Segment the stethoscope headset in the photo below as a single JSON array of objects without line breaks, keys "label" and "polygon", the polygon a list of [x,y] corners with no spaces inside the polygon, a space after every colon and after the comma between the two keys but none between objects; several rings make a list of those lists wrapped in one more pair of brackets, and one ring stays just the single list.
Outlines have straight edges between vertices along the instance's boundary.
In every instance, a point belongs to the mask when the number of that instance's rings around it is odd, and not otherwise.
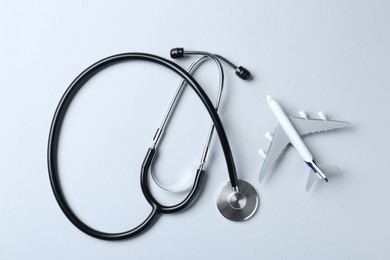
[{"label": "stethoscope headset", "polygon": [[[257,193],[249,183],[238,179],[236,169],[228,140],[222,123],[217,113],[222,92],[224,75],[220,60],[233,68],[238,76],[243,79],[250,79],[250,72],[244,68],[236,66],[224,57],[204,52],[186,51],[182,48],[171,49],[171,58],[180,58],[186,55],[199,55],[203,56],[192,64],[187,72],[181,67],[175,63],[162,57],[146,53],[124,53],[110,56],[95,63],[83,71],[69,86],[62,97],[58,105],[53,118],[49,135],[48,146],[48,171],[53,192],[60,207],[68,219],[79,229],[85,233],[96,238],[107,240],[118,240],[133,237],[149,228],[161,214],[175,213],[188,207],[194,200],[200,189],[205,172],[204,168],[214,128],[218,134],[228,169],[229,180],[220,191],[217,202],[218,209],[227,219],[235,221],[245,220],[251,217],[257,209],[259,203]],[[95,75],[105,69],[115,64],[133,61],[145,61],[160,65],[174,72],[182,78],[181,82],[173,98],[161,125],[157,130],[152,143],[145,156],[141,169],[141,188],[145,198],[152,208],[151,212],[142,223],[130,230],[117,233],[108,233],[97,230],[87,225],[73,212],[64,195],[59,178],[58,165],[58,145],[62,124],[67,111],[72,101],[82,87]],[[185,84],[189,85],[198,96],[207,110],[213,122],[202,157],[200,165],[196,171],[192,186],[186,197],[179,203],[169,206],[161,204],[151,193],[149,185],[149,174],[156,152],[158,143],[162,136],[169,117]],[[207,58],[213,59],[218,66],[220,78],[220,88],[217,103],[215,108],[211,101],[199,84],[190,74],[197,66]],[[154,177],[154,181],[158,184],[158,180]]]}]

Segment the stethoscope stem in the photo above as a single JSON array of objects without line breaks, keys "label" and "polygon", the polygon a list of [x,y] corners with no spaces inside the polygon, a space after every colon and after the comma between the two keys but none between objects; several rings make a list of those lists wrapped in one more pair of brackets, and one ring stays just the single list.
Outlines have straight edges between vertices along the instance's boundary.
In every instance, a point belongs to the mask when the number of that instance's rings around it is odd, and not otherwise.
[{"label": "stethoscope stem", "polygon": [[[221,101],[222,94],[224,85],[224,71],[221,65],[220,59],[221,60],[236,71],[236,73],[240,78],[245,79],[249,79],[250,75],[249,71],[242,67],[238,67],[229,60],[222,56],[217,54],[212,54],[207,52],[199,51],[190,51],[182,49],[183,56],[188,55],[204,55],[204,57],[208,56],[214,60],[218,67],[220,75],[220,84],[215,107],[216,111],[218,112]],[[200,162],[199,168],[197,169],[203,170],[205,164],[207,160],[208,154],[213,136],[215,128],[213,123],[210,128],[206,144],[204,148]],[[236,185],[232,185],[237,182],[237,175],[235,176],[231,176],[230,179],[233,189],[238,189]],[[242,71],[244,71],[246,75],[242,78]],[[191,69],[187,71],[191,74]]]},{"label": "stethoscope stem", "polygon": [[[219,72],[219,88],[217,96],[217,100],[215,106],[216,111],[218,112],[220,105],[221,102],[224,85],[224,71],[222,67],[221,63],[217,55],[212,54],[207,52],[199,51],[184,51],[184,55],[202,55],[207,56],[214,60],[218,68]],[[203,170],[205,164],[208,156],[208,154],[213,136],[214,130],[214,124],[211,124],[209,132],[207,139],[206,144],[203,151],[198,170]],[[237,183],[237,175],[231,176],[229,174],[229,176],[231,183]]]},{"label": "stethoscope stem", "polygon": [[[152,143],[151,148],[156,148],[157,145],[161,138],[163,133],[165,130],[166,126],[175,106],[176,106],[178,98],[179,98],[182,93],[183,90],[186,83],[186,81],[185,80],[181,80],[180,84],[176,90],[174,95],[170,103],[160,126],[157,130],[153,139]],[[197,60],[192,63],[187,71],[188,73],[192,73],[201,63],[209,57],[205,56]]]},{"label": "stethoscope stem", "polygon": [[[217,66],[219,71],[219,88],[217,96],[217,100],[215,106],[215,110],[218,111],[221,101],[223,91],[224,83],[224,71],[222,67],[221,63],[217,55],[202,51],[184,51],[183,49],[182,55],[203,55],[203,57],[193,62],[187,71],[188,73],[192,73],[195,68],[203,61],[207,58],[213,59]],[[186,83],[183,79],[179,85],[169,105],[166,113],[160,126],[157,130],[151,146],[152,150],[156,148],[159,141],[162,136],[165,129],[168,121],[178,100],[178,99],[181,94]],[[198,170],[202,171],[206,163],[213,135],[215,128],[213,123],[210,128],[205,146],[202,154]],[[238,183],[238,179],[237,175],[235,171],[229,172],[229,176],[230,182],[233,188],[237,188]],[[222,56],[222,60],[234,69],[238,68],[232,63],[223,57]],[[156,177],[153,174],[155,182],[157,183],[157,185],[164,189],[169,190],[159,183]]]}]

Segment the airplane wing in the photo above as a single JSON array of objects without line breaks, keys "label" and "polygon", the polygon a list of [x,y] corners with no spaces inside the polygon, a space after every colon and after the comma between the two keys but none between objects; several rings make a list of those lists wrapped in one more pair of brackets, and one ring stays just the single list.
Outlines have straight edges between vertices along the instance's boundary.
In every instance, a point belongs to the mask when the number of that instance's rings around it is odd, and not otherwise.
[{"label": "airplane wing", "polygon": [[289,138],[287,136],[282,128],[278,122],[273,136],[273,140],[271,143],[260,171],[259,178],[260,184],[264,178],[285,149],[290,142]]},{"label": "airplane wing", "polygon": [[318,119],[307,119],[299,117],[289,116],[289,118],[299,134],[301,136],[315,133],[324,131],[328,131],[336,129],[345,127],[350,126],[350,123],[345,121],[326,120]]}]

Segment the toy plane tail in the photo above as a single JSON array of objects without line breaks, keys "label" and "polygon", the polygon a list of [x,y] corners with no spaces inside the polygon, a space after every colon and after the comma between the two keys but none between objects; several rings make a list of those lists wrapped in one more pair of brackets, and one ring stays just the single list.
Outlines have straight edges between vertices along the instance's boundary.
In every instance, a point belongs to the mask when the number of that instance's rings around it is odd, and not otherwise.
[{"label": "toy plane tail", "polygon": [[[315,172],[312,170],[310,170],[309,173],[306,185],[306,191],[309,191],[317,179],[319,179]],[[324,165],[319,165],[319,168],[321,168],[323,172],[328,173],[336,173],[340,171],[338,167],[334,166]]]}]

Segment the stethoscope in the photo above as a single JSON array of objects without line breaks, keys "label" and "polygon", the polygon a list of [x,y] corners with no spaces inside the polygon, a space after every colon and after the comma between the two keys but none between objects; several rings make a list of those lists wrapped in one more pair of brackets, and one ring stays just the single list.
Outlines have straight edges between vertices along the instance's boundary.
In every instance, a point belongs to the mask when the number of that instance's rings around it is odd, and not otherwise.
[{"label": "stethoscope", "polygon": [[[220,94],[215,108],[209,98],[199,84],[191,75],[178,65],[164,58],[155,55],[144,53],[124,53],[105,58],[92,65],[82,72],[69,86],[62,97],[58,105],[53,118],[49,135],[48,146],[48,167],[50,180],[54,195],[60,207],[69,220],[78,228],[85,233],[96,238],[107,240],[118,240],[133,237],[149,228],[161,214],[175,213],[188,207],[194,200],[200,189],[205,172],[203,168],[207,155],[214,129],[218,134],[227,165],[229,180],[223,187],[219,194],[217,201],[217,206],[219,210],[227,219],[235,221],[245,220],[251,217],[257,209],[259,202],[257,194],[253,187],[248,183],[238,179],[234,162],[229,143],[221,121],[217,113],[220,101]],[[153,141],[145,156],[141,169],[141,189],[146,199],[153,209],[142,223],[130,230],[117,233],[108,233],[97,230],[87,225],[73,212],[64,195],[59,178],[57,153],[61,127],[68,108],[73,99],[88,80],[101,71],[117,63],[138,60],[146,61],[160,65],[176,73],[183,79],[177,90],[161,125],[154,136]],[[205,149],[203,153],[201,163],[196,171],[192,187],[185,198],[179,203],[169,206],[161,204],[151,193],[149,185],[149,173],[155,156],[158,143],[166,126],[167,122],[184,84],[188,84],[196,93],[206,108],[213,122]],[[236,74],[241,78],[249,78],[250,74],[245,68],[236,66],[225,58],[205,52],[188,52],[179,47],[171,51],[171,57],[176,58],[192,54],[201,55],[213,59],[219,68],[220,78],[220,86],[223,86],[223,70],[219,60],[223,61],[236,70]],[[190,72],[205,58],[201,58],[190,68]]]}]

